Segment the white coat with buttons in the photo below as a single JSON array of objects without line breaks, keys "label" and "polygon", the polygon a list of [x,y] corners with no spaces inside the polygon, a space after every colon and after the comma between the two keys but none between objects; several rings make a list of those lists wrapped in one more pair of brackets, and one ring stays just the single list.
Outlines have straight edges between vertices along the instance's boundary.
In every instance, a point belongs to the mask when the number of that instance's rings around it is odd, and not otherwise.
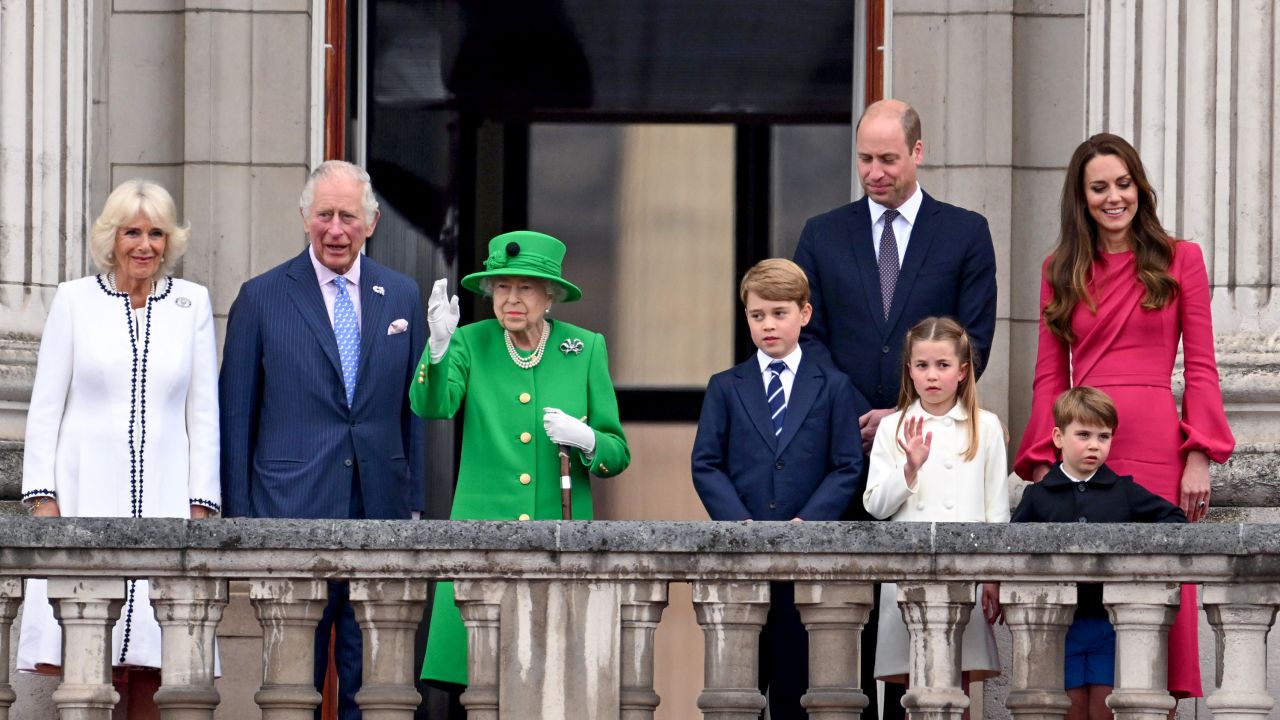
[{"label": "white coat with buttons", "polygon": [[943,522],[1008,522],[1010,518],[1005,433],[1002,423],[994,413],[978,409],[978,452],[972,461],[963,459],[968,445],[968,414],[959,403],[943,416],[934,416],[924,411],[918,400],[905,410],[907,418],[924,417],[924,432],[933,434],[929,457],[917,474],[916,489],[907,488],[905,476],[906,455],[896,440],[903,436],[898,424],[903,412],[896,412],[884,418],[879,425],[870,455],[868,483],[863,497],[865,509],[876,518],[903,521]]}]

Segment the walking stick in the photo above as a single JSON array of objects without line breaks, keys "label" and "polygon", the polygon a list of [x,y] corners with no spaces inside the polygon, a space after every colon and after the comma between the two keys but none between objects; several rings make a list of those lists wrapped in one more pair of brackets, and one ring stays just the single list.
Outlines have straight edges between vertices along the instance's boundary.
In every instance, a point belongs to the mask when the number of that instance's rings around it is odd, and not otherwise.
[{"label": "walking stick", "polygon": [[568,447],[560,444],[558,453],[560,461],[562,519],[567,520],[572,520],[572,507],[571,494],[572,486],[570,472],[570,456]]}]

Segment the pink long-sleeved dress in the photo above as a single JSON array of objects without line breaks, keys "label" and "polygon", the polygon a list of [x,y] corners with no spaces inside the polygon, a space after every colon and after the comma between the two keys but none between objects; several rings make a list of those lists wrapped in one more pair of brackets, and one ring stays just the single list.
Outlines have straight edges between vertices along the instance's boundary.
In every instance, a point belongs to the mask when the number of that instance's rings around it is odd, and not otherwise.
[{"label": "pink long-sleeved dress", "polygon": [[[1052,439],[1052,406],[1058,394],[1073,386],[1093,386],[1108,394],[1117,405],[1119,420],[1107,464],[1120,475],[1129,475],[1150,491],[1177,505],[1187,452],[1202,451],[1214,462],[1223,463],[1231,456],[1235,442],[1224,412],[1215,357],[1208,280],[1201,249],[1195,243],[1177,240],[1169,272],[1180,286],[1177,296],[1160,310],[1146,310],[1140,307],[1145,288],[1136,274],[1134,253],[1103,254],[1094,262],[1090,292],[1097,305],[1096,313],[1080,302],[1071,319],[1076,342],[1069,346],[1050,332],[1043,320],[1043,309],[1053,295],[1047,280],[1042,280],[1039,344],[1033,388],[1032,412],[1015,460],[1014,471],[1027,480],[1036,466],[1052,464],[1057,458]],[[1197,610],[1194,585],[1183,585],[1181,607],[1169,636],[1169,690],[1178,697],[1202,696],[1197,635]],[[1180,414],[1170,385],[1180,339],[1183,343],[1185,388]]]}]

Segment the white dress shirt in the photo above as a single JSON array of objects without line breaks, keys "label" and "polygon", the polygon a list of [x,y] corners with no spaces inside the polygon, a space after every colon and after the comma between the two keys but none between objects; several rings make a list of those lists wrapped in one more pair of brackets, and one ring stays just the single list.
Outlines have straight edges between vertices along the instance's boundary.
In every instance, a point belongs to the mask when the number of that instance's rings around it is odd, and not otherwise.
[{"label": "white dress shirt", "polygon": [[1076,477],[1067,471],[1065,463],[1059,463],[1063,474],[1074,483],[1079,484],[1088,482],[1092,477],[1096,475],[1096,471],[1088,476],[1082,479]]},{"label": "white dress shirt", "polygon": [[[337,287],[332,281],[338,274],[318,261],[312,246],[308,251],[324,300],[330,321],[332,327],[334,320],[334,308],[337,296]],[[347,281],[347,292],[352,302],[359,328],[361,321],[361,304],[360,283],[361,255],[357,254],[355,261],[349,269],[343,276]]]},{"label": "white dress shirt", "polygon": [[[791,353],[781,359],[786,367],[780,377],[784,393],[784,400],[789,400],[802,353],[801,348],[798,343]],[[758,349],[757,357],[761,370],[763,385],[767,397],[768,387],[774,373],[769,368],[769,363],[779,360]]]},{"label": "white dress shirt", "polygon": [[[901,267],[904,258],[911,232],[921,207],[923,194],[918,182],[915,191],[902,205],[897,208],[899,214],[894,220],[893,226],[898,249],[899,266]],[[888,208],[876,202],[868,196],[868,204],[872,226],[872,236],[876,257],[879,257],[880,243],[884,228],[883,215]]]}]

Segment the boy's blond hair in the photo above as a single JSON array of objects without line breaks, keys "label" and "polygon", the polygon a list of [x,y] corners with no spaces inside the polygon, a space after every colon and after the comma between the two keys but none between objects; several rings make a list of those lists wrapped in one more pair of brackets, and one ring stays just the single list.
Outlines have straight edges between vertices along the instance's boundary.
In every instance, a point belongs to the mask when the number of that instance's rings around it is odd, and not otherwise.
[{"label": "boy's blond hair", "polygon": [[1107,428],[1114,431],[1118,424],[1118,415],[1115,403],[1103,392],[1093,387],[1079,386],[1063,392],[1056,400],[1053,406],[1053,414],[1055,426],[1063,430],[1073,421],[1086,426]]},{"label": "boy's blond hair", "polygon": [[748,293],[753,292],[762,299],[777,302],[795,301],[801,309],[809,303],[810,295],[808,279],[803,269],[791,260],[782,258],[771,258],[759,262],[749,269],[742,279],[739,290],[741,300],[745,305]]}]

